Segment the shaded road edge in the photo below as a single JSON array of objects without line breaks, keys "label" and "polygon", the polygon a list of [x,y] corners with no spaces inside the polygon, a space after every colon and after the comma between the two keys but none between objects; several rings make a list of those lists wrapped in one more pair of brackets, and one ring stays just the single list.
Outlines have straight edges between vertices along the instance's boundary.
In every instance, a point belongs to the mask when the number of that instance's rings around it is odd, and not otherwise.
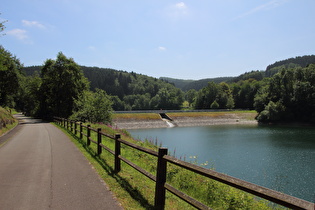
[{"label": "shaded road edge", "polygon": [[0,136],[0,148],[9,140],[20,130],[23,125],[21,123],[22,121],[23,120],[17,117],[15,116],[17,115],[13,115],[15,119],[19,120],[18,121],[18,124],[14,127]]}]

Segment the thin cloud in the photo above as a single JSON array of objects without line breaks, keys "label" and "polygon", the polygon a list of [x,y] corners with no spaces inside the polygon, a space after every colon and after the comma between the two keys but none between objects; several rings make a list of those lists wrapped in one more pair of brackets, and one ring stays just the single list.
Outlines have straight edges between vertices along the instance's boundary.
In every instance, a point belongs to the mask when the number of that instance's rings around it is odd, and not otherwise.
[{"label": "thin cloud", "polygon": [[88,50],[93,51],[97,50],[96,49],[96,47],[94,46],[88,46]]},{"label": "thin cloud", "polygon": [[166,49],[166,48],[161,46],[157,48],[159,49],[157,50],[161,51],[165,51]]},{"label": "thin cloud", "polygon": [[177,20],[188,15],[189,15],[189,9],[187,5],[183,2],[178,2],[180,3],[173,4],[166,8],[166,15],[172,19],[175,20]]},{"label": "thin cloud", "polygon": [[33,21],[23,20],[22,21],[23,26],[28,27],[34,27],[42,29],[43,29],[47,28],[42,24],[37,21]]},{"label": "thin cloud", "polygon": [[29,39],[28,34],[27,36],[27,31],[22,29],[15,29],[8,31],[6,34],[14,37],[18,39],[18,40],[25,41]]},{"label": "thin cloud", "polygon": [[246,17],[247,16],[251,15],[264,10],[268,10],[273,9],[282,5],[286,3],[287,2],[289,1],[287,0],[273,0],[271,1],[270,1],[264,4],[258,6],[240,15],[235,18],[234,19],[234,20]]},{"label": "thin cloud", "polygon": [[184,2],[180,2],[180,3],[175,4],[175,7],[178,9],[183,10],[187,9],[187,7],[185,3]]}]

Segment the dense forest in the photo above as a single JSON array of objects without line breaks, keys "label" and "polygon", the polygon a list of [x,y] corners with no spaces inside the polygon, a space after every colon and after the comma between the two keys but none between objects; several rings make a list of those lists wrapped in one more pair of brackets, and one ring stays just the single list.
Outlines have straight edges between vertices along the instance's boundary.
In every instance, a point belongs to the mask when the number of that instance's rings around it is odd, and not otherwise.
[{"label": "dense forest", "polygon": [[170,83],[184,91],[187,91],[192,89],[199,90],[206,86],[209,82],[213,82],[217,83],[229,81],[230,80],[234,78],[232,77],[224,77],[212,78],[197,80],[186,80],[176,79],[165,77],[161,77],[159,78]]},{"label": "dense forest", "polygon": [[[81,66],[84,75],[90,82],[90,90],[94,91],[99,88],[103,90],[112,97],[114,110],[134,110],[157,109],[180,109],[184,101],[184,92],[177,88],[173,85],[163,80],[132,72],[120,71],[112,69],[93,67],[89,67]],[[35,74],[41,71],[42,66],[23,67],[23,71],[30,76]]]},{"label": "dense forest", "polygon": [[[0,106],[14,107],[34,116],[51,116],[55,115],[80,119],[88,119],[95,121],[101,121],[99,110],[103,113],[107,113],[112,110],[179,109],[249,109],[258,111],[257,119],[261,122],[295,121],[308,122],[315,122],[315,92],[314,87],[315,55],[298,57],[276,62],[270,65],[265,70],[256,70],[242,74],[237,77],[227,77],[197,80],[183,80],[168,78],[159,79],[136,73],[105,68],[79,66],[72,58],[68,58],[60,52],[55,60],[49,59],[41,66],[24,67],[15,56],[1,46],[0,59],[0,88]],[[103,118],[110,122],[110,116],[104,114]]]}]

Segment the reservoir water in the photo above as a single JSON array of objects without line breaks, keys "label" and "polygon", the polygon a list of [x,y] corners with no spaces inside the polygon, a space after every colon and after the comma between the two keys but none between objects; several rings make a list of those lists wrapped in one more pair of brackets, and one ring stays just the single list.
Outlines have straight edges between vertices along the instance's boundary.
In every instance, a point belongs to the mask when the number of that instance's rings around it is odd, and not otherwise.
[{"label": "reservoir water", "polygon": [[192,127],[181,127],[154,129],[144,129],[128,130],[134,138],[142,140],[147,139],[154,142],[157,140],[158,144],[168,148],[170,154],[188,162],[195,162],[208,168],[213,168],[217,171],[238,178],[300,198],[314,203],[315,195],[315,127],[289,126],[272,126],[250,125],[212,125],[214,126]]}]

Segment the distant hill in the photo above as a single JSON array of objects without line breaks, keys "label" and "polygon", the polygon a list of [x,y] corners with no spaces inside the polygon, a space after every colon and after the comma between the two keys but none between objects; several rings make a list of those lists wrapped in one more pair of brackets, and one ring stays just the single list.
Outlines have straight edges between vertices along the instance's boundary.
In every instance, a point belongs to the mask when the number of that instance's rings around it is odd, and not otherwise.
[{"label": "distant hill", "polygon": [[228,81],[230,83],[237,82],[243,80],[254,79],[258,81],[262,80],[265,76],[265,71],[261,71],[257,70],[255,71],[247,72],[237,77],[235,77]]},{"label": "distant hill", "polygon": [[188,80],[178,79],[166,77],[160,77],[159,79],[166,81],[172,84],[176,87],[182,89],[187,85],[197,80]]},{"label": "distant hill", "polygon": [[216,82],[214,83],[226,82],[234,78],[235,77],[224,77],[212,78],[197,80],[183,80],[171,78],[166,77],[162,77],[159,79],[162,79],[171,83],[175,85],[175,87],[179,88],[184,91],[187,91],[191,89],[199,90],[206,86],[207,86],[208,82]]},{"label": "distant hill", "polygon": [[[123,71],[107,68],[89,67],[81,66],[85,76],[91,81],[91,88],[93,89],[98,88],[106,90],[109,94],[118,95],[121,99],[123,95],[132,94],[133,90],[130,90],[129,86],[137,80],[137,74],[141,80],[145,80],[153,82],[159,81],[159,85],[156,84],[154,87],[161,87],[161,82],[164,82],[172,84],[176,87],[184,91],[187,91],[191,89],[199,90],[206,86],[210,82],[218,83],[223,82],[231,83],[249,79],[254,79],[258,81],[262,80],[265,77],[271,77],[283,68],[305,67],[310,64],[315,63],[315,55],[306,55],[304,56],[298,56],[294,58],[290,58],[285,60],[279,61],[267,66],[266,70],[255,70],[250,72],[246,72],[236,77],[226,77],[210,78],[198,80],[187,80],[165,77],[161,77],[158,79],[143,75],[132,72]],[[26,75],[31,75],[35,72],[40,72],[40,66],[32,66],[24,68]],[[123,87],[117,87],[113,88],[115,80]],[[155,89],[151,94],[156,93]]]},{"label": "distant hill", "polygon": [[285,59],[285,60],[278,61],[272,64],[267,66],[265,74],[266,77],[270,77],[277,73],[277,72],[283,68],[290,68],[301,67],[303,68],[309,65],[310,64],[315,64],[315,55],[306,55],[304,56],[298,56],[294,58]]}]

